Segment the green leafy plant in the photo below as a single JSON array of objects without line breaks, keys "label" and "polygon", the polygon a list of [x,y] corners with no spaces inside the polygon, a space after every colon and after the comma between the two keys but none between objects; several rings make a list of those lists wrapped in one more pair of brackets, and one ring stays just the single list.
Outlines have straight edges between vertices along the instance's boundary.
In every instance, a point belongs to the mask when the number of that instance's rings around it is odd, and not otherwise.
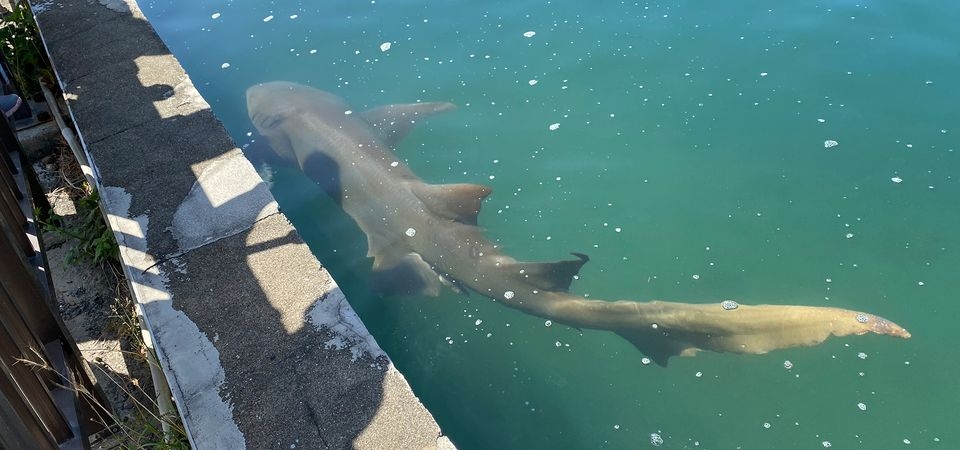
[{"label": "green leafy plant", "polygon": [[107,262],[114,263],[118,261],[119,249],[111,230],[104,221],[99,206],[99,196],[96,190],[75,201],[77,219],[68,220],[51,212],[46,219],[39,219],[45,231],[52,232],[77,241],[75,245],[66,253],[66,263],[74,264],[84,259],[88,259],[97,265]]},{"label": "green leafy plant", "polygon": [[21,94],[29,96],[40,92],[40,78],[48,82],[53,79],[52,73],[40,40],[38,31],[28,2],[22,1],[13,7],[13,11],[2,19],[0,23],[0,46],[14,78],[22,91]]}]

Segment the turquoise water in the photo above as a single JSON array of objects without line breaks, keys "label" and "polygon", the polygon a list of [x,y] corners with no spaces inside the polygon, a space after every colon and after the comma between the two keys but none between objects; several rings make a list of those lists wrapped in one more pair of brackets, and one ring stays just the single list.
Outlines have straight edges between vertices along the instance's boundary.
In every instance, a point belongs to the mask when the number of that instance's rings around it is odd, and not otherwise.
[{"label": "turquoise water", "polygon": [[611,333],[574,330],[500,307],[482,297],[378,298],[369,292],[365,237],[334,204],[294,170],[275,168],[272,188],[282,206],[450,438],[462,449],[647,448],[656,432],[668,449],[955,448],[960,445],[955,409],[960,406],[957,271],[960,266],[960,154],[960,87],[960,3],[928,1],[745,2],[599,3],[547,1],[473,2],[442,1],[292,2],[154,0],[141,5],[239,144],[256,139],[244,105],[244,89],[257,82],[284,79],[335,92],[360,109],[394,102],[452,101],[461,108],[425,122],[396,152],[428,182],[479,182],[493,187],[479,222],[511,254],[525,260],[556,260],[575,250],[592,256],[571,290],[595,298],[705,302],[732,297],[744,303],[792,303],[842,307],[879,313],[909,328],[914,337],[908,341],[876,336],[834,339],[820,346],[753,356],[708,354],[673,360],[667,369],[641,363],[641,353]]}]

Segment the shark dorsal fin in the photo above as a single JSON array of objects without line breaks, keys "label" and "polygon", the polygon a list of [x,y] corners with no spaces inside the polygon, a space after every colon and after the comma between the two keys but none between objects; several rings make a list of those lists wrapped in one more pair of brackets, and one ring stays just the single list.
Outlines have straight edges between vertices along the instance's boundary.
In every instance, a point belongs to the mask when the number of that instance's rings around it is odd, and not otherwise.
[{"label": "shark dorsal fin", "polygon": [[412,188],[413,193],[420,199],[431,212],[445,218],[469,225],[476,225],[478,215],[482,202],[491,192],[491,188],[481,185],[465,184],[444,184],[440,185],[422,184],[415,184]]},{"label": "shark dorsal fin", "polygon": [[427,102],[425,103],[399,104],[384,105],[363,112],[359,115],[375,129],[381,138],[390,148],[394,148],[402,139],[408,135],[417,121],[440,112],[451,110],[457,108],[454,104],[446,102]]},{"label": "shark dorsal fin", "polygon": [[504,269],[517,274],[528,283],[540,289],[547,291],[559,291],[564,292],[568,290],[573,279],[585,263],[589,261],[588,255],[573,253],[579,259],[544,263],[537,263],[519,262],[506,265]]}]

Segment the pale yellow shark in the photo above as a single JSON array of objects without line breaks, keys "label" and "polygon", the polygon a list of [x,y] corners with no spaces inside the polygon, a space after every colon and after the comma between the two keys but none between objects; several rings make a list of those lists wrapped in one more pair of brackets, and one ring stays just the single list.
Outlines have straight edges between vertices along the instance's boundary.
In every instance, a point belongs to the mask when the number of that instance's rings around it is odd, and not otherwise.
[{"label": "pale yellow shark", "polygon": [[570,283],[588,257],[576,253],[577,259],[548,263],[521,262],[507,255],[482,235],[476,221],[482,201],[492,192],[485,186],[470,184],[433,185],[423,182],[391,150],[417,121],[429,115],[454,108],[451,103],[423,103],[385,106],[357,114],[339,97],[313,88],[288,82],[271,82],[251,87],[247,92],[248,112],[253,123],[280,156],[298,165],[308,177],[325,188],[367,235],[369,255],[374,258],[374,285],[384,294],[437,294],[444,284],[456,289],[467,288],[511,308],[574,327],[611,331],[623,337],[658,364],[666,366],[669,357],[693,355],[697,350],[758,354],[781,348],[818,345],[830,336],[862,335],[869,332],[909,339],[910,335],[904,328],[872,314],[835,308],[779,305],[740,305],[732,301],[707,304],[594,300],[567,293]]}]

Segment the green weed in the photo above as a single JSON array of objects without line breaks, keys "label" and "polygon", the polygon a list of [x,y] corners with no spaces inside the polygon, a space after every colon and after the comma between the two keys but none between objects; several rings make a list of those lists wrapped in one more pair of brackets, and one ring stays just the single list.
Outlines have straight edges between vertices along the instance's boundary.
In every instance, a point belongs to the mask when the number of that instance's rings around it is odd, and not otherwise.
[{"label": "green weed", "polygon": [[56,233],[68,239],[73,239],[77,243],[66,253],[66,263],[74,264],[86,258],[96,264],[115,263],[119,262],[119,248],[114,238],[112,231],[104,221],[99,206],[99,193],[94,190],[87,195],[76,200],[77,218],[69,220],[52,212],[38,215],[39,219],[44,231]]},{"label": "green weed", "polygon": [[22,1],[14,7],[12,12],[3,18],[0,24],[0,47],[7,61],[13,76],[22,91],[21,95],[30,96],[41,92],[39,79],[52,80],[53,75],[43,49],[29,3]]}]

